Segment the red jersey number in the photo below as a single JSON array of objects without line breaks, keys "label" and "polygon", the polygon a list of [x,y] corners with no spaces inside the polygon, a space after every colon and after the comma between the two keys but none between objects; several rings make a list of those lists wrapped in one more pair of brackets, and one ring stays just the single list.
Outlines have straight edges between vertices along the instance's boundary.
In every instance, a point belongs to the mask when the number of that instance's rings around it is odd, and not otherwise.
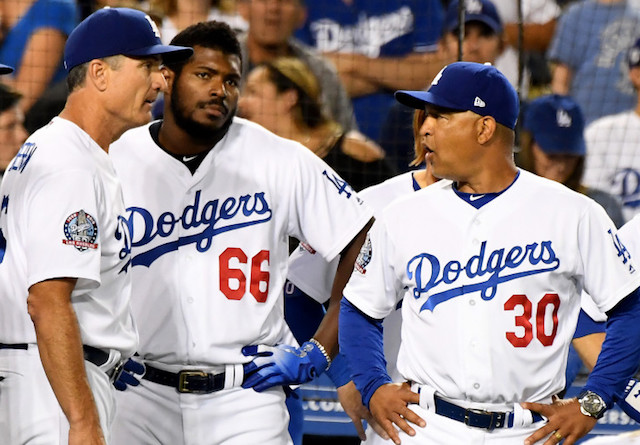
[{"label": "red jersey number", "polygon": [[[533,317],[533,305],[526,295],[518,294],[511,296],[504,305],[505,311],[511,311],[518,310],[521,314],[515,316],[515,325],[524,329],[524,334],[519,336],[516,332],[506,332],[506,339],[515,347],[525,347],[529,345],[533,339],[535,329],[535,337],[541,342],[543,346],[551,346],[555,338],[558,327],[558,311],[560,304],[560,300],[558,294],[547,294],[538,302],[535,313],[535,325],[532,321]],[[547,333],[548,329],[545,329],[545,323],[549,309],[551,312],[551,332]]]},{"label": "red jersey number", "polygon": [[[229,247],[219,256],[219,268],[220,290],[229,300],[241,300],[246,293],[247,279],[242,267],[231,267],[232,259],[234,264],[244,265],[248,263],[248,258],[242,249]],[[266,302],[268,295],[270,274],[268,269],[269,263],[269,250],[262,250],[251,258],[251,266],[249,270],[249,291],[258,303],[262,303]]]}]

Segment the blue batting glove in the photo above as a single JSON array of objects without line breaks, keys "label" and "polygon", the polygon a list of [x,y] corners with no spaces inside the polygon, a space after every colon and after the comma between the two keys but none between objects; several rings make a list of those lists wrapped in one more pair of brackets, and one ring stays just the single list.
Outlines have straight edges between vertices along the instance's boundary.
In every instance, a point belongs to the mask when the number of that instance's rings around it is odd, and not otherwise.
[{"label": "blue batting glove", "polygon": [[[113,377],[113,384],[116,389],[122,391],[126,390],[128,386],[137,386],[140,384],[140,380],[145,372],[144,365],[129,358],[121,367],[120,369],[116,371]],[[140,375],[140,377],[136,377],[136,373]]]},{"label": "blue batting glove", "polygon": [[637,422],[640,422],[640,382],[632,378],[628,383],[624,392],[620,397],[619,395],[617,402],[621,409],[631,418]]},{"label": "blue batting glove", "polygon": [[254,360],[244,365],[245,380],[242,385],[243,388],[252,388],[259,393],[274,386],[291,385],[306,383],[319,375],[327,369],[328,364],[327,360],[315,343],[306,342],[299,348],[287,345],[270,346],[264,345],[254,345],[242,347],[242,353],[246,356],[254,356]]}]

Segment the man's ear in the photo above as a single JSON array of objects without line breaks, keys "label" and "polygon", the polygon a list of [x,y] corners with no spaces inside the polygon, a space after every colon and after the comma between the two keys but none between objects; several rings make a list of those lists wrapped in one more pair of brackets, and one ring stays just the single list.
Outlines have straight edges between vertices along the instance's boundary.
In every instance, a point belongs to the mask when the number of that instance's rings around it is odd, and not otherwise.
[{"label": "man's ear", "polygon": [[164,78],[166,83],[165,87],[166,91],[164,92],[168,92],[172,89],[175,78],[175,73],[170,69],[163,65],[160,69],[161,73]]},{"label": "man's ear", "polygon": [[484,116],[477,120],[476,124],[476,128],[477,140],[479,144],[483,145],[489,142],[493,137],[496,131],[497,127],[497,123],[493,117],[489,116]]},{"label": "man's ear", "polygon": [[103,60],[98,59],[90,60],[87,70],[86,81],[91,83],[99,91],[105,91],[109,83],[110,76],[111,72],[111,68],[108,63]]}]

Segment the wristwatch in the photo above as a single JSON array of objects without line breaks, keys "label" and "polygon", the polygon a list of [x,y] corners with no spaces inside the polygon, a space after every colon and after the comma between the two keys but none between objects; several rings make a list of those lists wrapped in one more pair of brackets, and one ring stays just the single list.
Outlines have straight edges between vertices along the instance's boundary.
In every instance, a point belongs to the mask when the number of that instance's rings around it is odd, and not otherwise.
[{"label": "wristwatch", "polygon": [[578,400],[582,414],[599,419],[602,417],[604,413],[607,408],[606,404],[600,396],[594,392],[590,391],[582,391],[578,396]]}]

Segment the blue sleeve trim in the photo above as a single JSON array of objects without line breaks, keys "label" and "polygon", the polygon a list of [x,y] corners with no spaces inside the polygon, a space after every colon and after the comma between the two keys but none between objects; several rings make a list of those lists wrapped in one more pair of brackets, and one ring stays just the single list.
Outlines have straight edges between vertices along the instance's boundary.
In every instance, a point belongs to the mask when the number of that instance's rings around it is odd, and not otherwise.
[{"label": "blue sleeve trim", "polygon": [[605,332],[606,322],[598,322],[592,319],[585,311],[581,309],[580,312],[577,325],[576,330],[573,337],[574,339],[583,337],[592,334],[597,333],[601,333]]},{"label": "blue sleeve trim", "polygon": [[371,397],[379,387],[391,381],[386,369],[386,361],[384,357],[382,320],[377,320],[367,316],[343,297],[341,303],[339,321],[339,341],[341,350],[347,358],[354,382],[362,397],[363,404],[368,408]]},{"label": "blue sleeve trim", "polygon": [[333,359],[329,368],[326,372],[336,387],[338,388],[350,382],[352,378],[351,377],[351,372],[346,356],[341,352]]},{"label": "blue sleeve trim", "polygon": [[640,362],[640,341],[636,341],[640,336],[640,297],[639,289],[636,289],[607,313],[609,318],[606,324],[606,337],[595,367],[589,376],[584,389],[593,391],[602,397],[610,408],[616,392],[624,390],[626,384],[636,371]]}]

